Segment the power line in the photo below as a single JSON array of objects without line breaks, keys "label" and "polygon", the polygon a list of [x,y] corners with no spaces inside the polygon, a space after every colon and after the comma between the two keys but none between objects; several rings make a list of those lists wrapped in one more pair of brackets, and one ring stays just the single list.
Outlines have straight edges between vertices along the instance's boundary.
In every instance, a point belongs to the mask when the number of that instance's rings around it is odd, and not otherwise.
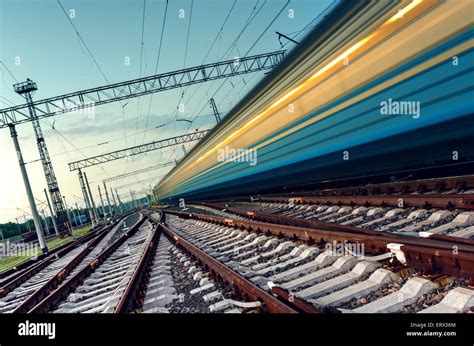
[{"label": "power line", "polygon": [[[107,84],[111,84],[110,83],[100,66],[92,53],[84,39],[82,37],[78,30],[67,13],[60,1],[61,0],[57,0],[59,5],[61,8],[64,14],[75,31],[78,37],[84,46],[100,72]],[[124,124],[124,130],[125,128],[125,121],[123,116],[122,120]],[[119,100],[119,102],[122,107],[123,108],[122,104]],[[53,125],[50,126],[55,130]],[[71,146],[75,147],[74,145]]]},{"label": "power line", "polygon": [[287,2],[280,10],[277,14],[265,29],[253,44],[246,52],[244,57],[248,55],[250,52],[260,40],[270,27],[276,20],[280,15],[286,7],[287,7],[291,0],[287,0]]},{"label": "power line", "polygon": [[18,82],[18,81],[9,69],[4,63],[5,62],[1,61],[0,62],[4,67],[10,75],[15,81],[17,84]]},{"label": "power line", "polygon": [[[146,0],[143,0],[142,24],[141,38],[140,59],[139,78],[143,77],[142,76],[143,55],[144,41],[144,36],[145,20],[146,4]],[[138,97],[137,102],[137,114],[136,118],[135,139],[135,144],[136,142],[136,136],[138,129],[139,114],[140,104],[140,97]]]},{"label": "power line", "polygon": [[[164,34],[165,25],[167,16],[168,4],[168,0],[167,0],[165,6],[164,17],[162,25],[160,39],[158,49],[157,59],[156,61],[154,73],[156,76],[158,69],[158,64],[159,64],[162,47],[162,45]],[[151,108],[153,96],[153,94],[151,94],[149,101],[148,111],[147,114],[145,127],[145,131],[147,130],[149,121],[149,116],[151,112]],[[143,141],[144,143],[145,141],[145,134],[144,132]]]},{"label": "power line", "polygon": [[59,5],[70,23],[74,29],[77,35],[85,47],[90,56],[99,70],[105,80],[109,85],[110,83],[102,70],[94,56],[90,50],[88,46],[80,34],[78,30],[65,10],[63,6],[60,1],[61,0],[57,0]]},{"label": "power line", "polygon": [[[243,27],[237,36],[234,40],[229,46],[227,50],[223,53],[222,57],[225,59],[229,54],[229,52],[239,39],[256,17],[265,5],[268,0],[265,0],[261,6],[257,9],[260,0],[257,0],[245,22]],[[189,103],[201,86],[200,84],[194,92],[188,99],[186,103]],[[177,112],[175,109],[175,112],[170,123],[174,124],[177,116]],[[206,94],[207,94],[214,84],[214,81],[212,81],[207,89]],[[202,112],[207,104],[208,100],[206,100],[205,104],[200,112]],[[178,148],[173,148],[173,156]],[[197,114],[193,121],[194,122],[200,114]],[[191,123],[186,130],[187,131],[189,130]],[[156,137],[157,139],[160,135],[160,132]]]},{"label": "power line", "polygon": [[[272,20],[247,51],[244,56],[245,58],[256,45],[276,20],[292,0],[287,0],[286,4],[284,4],[277,14],[276,14]],[[252,18],[253,19],[247,21],[242,30],[226,52],[227,53],[236,42],[237,40],[248,26],[253,20],[261,9],[262,9],[266,2],[262,5],[259,9]],[[185,131],[186,134],[194,122],[201,113],[206,108],[208,100],[204,100],[206,101],[200,110],[193,119],[191,123],[190,123]],[[220,91],[221,91],[223,86],[229,78],[225,78],[216,90],[211,97],[212,99]],[[174,152],[177,150],[175,147]],[[212,85],[208,88],[210,89]]]},{"label": "power line", "polygon": [[191,0],[190,18],[189,20],[187,34],[185,50],[185,55],[184,57],[183,70],[186,66],[187,55],[189,42],[191,23],[192,23],[192,16],[194,0]]},{"label": "power line", "polygon": [[9,106],[9,107],[14,106],[16,105],[13,102],[6,98],[2,96],[0,96],[0,98],[4,99],[4,100],[8,102],[0,101],[3,103]]},{"label": "power line", "polygon": [[[312,23],[326,15],[328,10],[336,4],[338,3],[338,1],[334,1],[331,3],[320,13],[306,25],[303,29],[287,34],[288,36],[294,34],[295,34],[292,38],[294,39],[300,35],[303,31],[313,28],[319,25],[319,23],[312,25],[311,26]],[[282,45],[282,48],[289,44],[289,41]]]},{"label": "power line", "polygon": [[[284,4],[277,14],[276,14],[272,20],[247,51],[244,56],[244,59],[256,45],[280,15],[286,7],[287,7],[291,0],[287,0],[286,4]],[[216,90],[211,97],[212,98],[220,91],[221,91],[224,84],[229,78],[225,78]],[[206,102],[201,109],[197,114],[193,121],[194,122],[197,118],[207,106],[207,99]],[[187,132],[192,124],[190,124],[186,130],[185,133]],[[258,11],[252,19],[253,20],[258,13]],[[265,3],[259,8],[261,9]]]},{"label": "power line", "polygon": [[[212,50],[213,47],[220,34],[221,34],[233,10],[235,6],[237,0],[234,0],[234,2],[227,15],[219,31],[209,49],[206,55],[202,61],[202,65],[203,64]],[[203,85],[201,84],[200,84],[189,98],[186,103],[189,103],[190,101],[201,87]],[[252,14],[255,9],[255,5],[251,13]],[[258,0],[257,2],[257,3],[261,0]],[[211,82],[211,86],[212,84],[214,82]]]},{"label": "power line", "polygon": [[[189,19],[187,32],[185,50],[183,66],[183,70],[186,66],[187,57],[188,51],[189,41],[191,24],[192,20],[192,15],[194,0],[191,0],[191,6]],[[177,107],[179,107],[179,105],[181,102],[184,96],[184,92],[182,91],[183,89],[181,88],[180,90],[181,94]],[[185,91],[187,89],[186,87]]]},{"label": "power line", "polygon": [[219,31],[211,45],[201,64],[204,64],[205,61],[209,55],[213,48],[217,40],[221,34],[232,12],[235,7],[237,0],[234,0],[234,1],[223,23]]}]

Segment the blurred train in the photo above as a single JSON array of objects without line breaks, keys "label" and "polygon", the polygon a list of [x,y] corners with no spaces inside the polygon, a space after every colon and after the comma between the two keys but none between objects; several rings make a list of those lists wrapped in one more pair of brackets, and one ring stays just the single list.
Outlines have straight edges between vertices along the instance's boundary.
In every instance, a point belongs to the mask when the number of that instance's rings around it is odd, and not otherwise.
[{"label": "blurred train", "polygon": [[290,191],[319,182],[342,180],[357,177],[389,176],[398,179],[416,176],[417,171],[428,171],[439,175],[444,168],[452,175],[473,173],[474,151],[474,68],[473,35],[474,1],[470,0],[341,1],[330,11],[293,51],[244,98],[228,114],[155,188],[161,200],[192,199],[212,199],[227,196],[254,195],[273,192]]}]

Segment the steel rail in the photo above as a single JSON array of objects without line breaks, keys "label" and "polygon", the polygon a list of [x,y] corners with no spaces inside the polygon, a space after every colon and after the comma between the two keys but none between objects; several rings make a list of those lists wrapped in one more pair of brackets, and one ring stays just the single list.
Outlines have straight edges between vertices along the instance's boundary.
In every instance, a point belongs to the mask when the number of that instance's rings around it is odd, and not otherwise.
[{"label": "steel rail", "polygon": [[62,282],[55,290],[51,292],[27,312],[30,313],[46,313],[48,312],[61,301],[101,264],[121,245],[136,232],[146,219],[144,217],[136,223],[130,230],[122,235],[103,251],[94,259],[72,277]]},{"label": "steel rail", "polygon": [[140,292],[140,289],[146,274],[146,271],[153,257],[154,250],[155,250],[159,240],[158,221],[148,215],[144,216],[154,224],[154,228],[153,234],[150,238],[134,272],[131,277],[130,281],[128,282],[124,292],[120,298],[118,303],[114,310],[114,313],[127,313],[132,310]]},{"label": "steel rail", "polygon": [[26,313],[43,299],[53,290],[60,285],[62,281],[66,278],[68,274],[72,272],[77,266],[95,247],[108,233],[115,225],[111,227],[105,228],[79,253],[69,262],[64,267],[60,269],[58,273],[50,279],[37,290],[26,300],[16,308],[13,311],[13,313]]},{"label": "steel rail", "polygon": [[[285,215],[274,214],[258,211],[228,207],[222,205],[210,203],[202,203],[202,205],[218,210],[225,210],[230,213],[248,218],[254,220],[278,224],[309,228],[314,228],[324,230],[330,230],[350,232],[378,236],[382,234],[388,237],[392,237],[395,239],[399,239],[399,234],[383,231],[379,231],[357,227],[315,220],[307,220],[303,218],[297,218]],[[466,245],[474,246],[474,240],[446,235],[440,234],[434,234],[429,237],[432,239],[448,242],[453,245],[463,244]]]},{"label": "steel rail", "polygon": [[[430,191],[439,192],[443,190],[457,190],[474,188],[474,176],[469,175],[467,176],[455,176],[439,178],[410,180],[405,181],[382,183],[363,185],[365,186],[344,187],[333,189],[324,189],[312,194],[331,195],[352,195],[355,193],[377,194],[386,193],[390,194],[397,193],[406,194],[415,192],[420,193],[424,193]],[[309,196],[312,193],[308,193]]]},{"label": "steel rail", "polygon": [[159,226],[164,234],[168,235],[175,243],[187,251],[196,258],[214,273],[223,280],[231,284],[243,295],[253,300],[263,301],[265,310],[274,313],[297,313],[297,311],[291,307],[274,297],[256,285],[222,263],[218,261],[201,250],[174,232],[163,223],[159,222]]},{"label": "steel rail", "polygon": [[[19,265],[4,271],[0,273],[0,278],[10,276],[1,282],[3,286],[0,287],[0,297],[3,297],[2,288],[7,285],[16,280],[21,276],[32,270],[34,276],[34,268],[41,270],[46,265],[42,262],[48,262],[52,255],[61,254],[65,251],[65,254],[75,246],[75,244],[81,244],[90,239],[97,234],[104,228],[99,227],[84,234],[77,238],[72,242],[67,243],[59,246],[49,251],[45,254],[42,254],[35,259],[30,259],[23,262]],[[120,216],[119,221],[131,214],[129,212]],[[112,227],[117,224],[115,222]],[[102,227],[108,227],[107,225]],[[29,277],[26,277],[27,280]],[[21,270],[26,269],[23,271]]]},{"label": "steel rail", "polygon": [[[425,274],[434,274],[438,273],[454,275],[474,279],[474,246],[460,243],[428,238],[419,238],[411,236],[395,234],[387,235],[387,232],[381,232],[377,235],[372,235],[347,231],[331,230],[326,230],[315,228],[307,228],[249,220],[236,220],[229,218],[199,214],[170,211],[165,211],[165,215],[170,214],[186,219],[194,219],[235,228],[248,230],[259,233],[271,234],[296,240],[301,240],[313,244],[323,245],[334,242],[347,242],[364,244],[365,253],[377,255],[392,251],[386,245],[391,244],[400,245],[400,249],[408,260],[408,264],[415,268],[423,270]],[[410,260],[412,258],[417,260]]]},{"label": "steel rail", "polygon": [[282,203],[280,202],[288,203],[289,200],[293,200],[295,204],[312,204],[337,205],[356,206],[354,205],[389,207],[398,207],[405,208],[414,207],[427,208],[462,209],[474,210],[474,195],[462,194],[439,195],[431,194],[421,194],[419,195],[395,195],[347,196],[291,196],[259,197],[254,199],[254,201],[273,202]]},{"label": "steel rail", "polygon": [[58,257],[61,258],[75,248],[83,244],[107,229],[107,227],[100,227],[85,234],[79,238],[69,243],[63,245],[45,254],[39,262],[34,262],[30,264],[31,266],[24,271],[17,273],[19,274],[5,281],[0,289],[0,298],[3,297],[10,292],[43,269]]},{"label": "steel rail", "polygon": [[[352,226],[348,226],[316,220],[308,220],[301,218],[296,218],[284,215],[274,214],[258,211],[225,206],[225,205],[210,203],[200,203],[203,205],[218,210],[224,210],[230,213],[248,218],[249,219],[265,222],[309,228],[314,228],[326,230],[331,230],[348,231],[356,233],[371,235],[380,235],[380,231],[371,230]],[[387,236],[396,236],[392,233],[387,233]]]}]

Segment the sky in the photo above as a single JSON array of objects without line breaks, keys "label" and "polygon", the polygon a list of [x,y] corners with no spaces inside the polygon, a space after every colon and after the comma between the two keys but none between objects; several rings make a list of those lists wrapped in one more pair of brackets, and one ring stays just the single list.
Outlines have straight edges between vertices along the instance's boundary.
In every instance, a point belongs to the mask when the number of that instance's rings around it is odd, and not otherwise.
[{"label": "sky", "polygon": [[[152,75],[156,71],[162,73],[243,56],[275,51],[282,48],[275,30],[301,40],[310,30],[300,31],[310,23],[309,30],[320,13],[332,4],[334,0],[292,0],[284,7],[288,0],[235,0],[208,0],[169,0],[166,10],[166,0],[0,0],[0,108],[26,103],[23,98],[14,92],[12,85],[30,78],[39,86],[33,100],[38,100],[80,90]],[[264,75],[264,71],[231,78],[220,88],[222,81],[208,82],[96,107],[94,116],[77,113],[68,113],[42,120],[41,124],[61,192],[69,204],[84,205],[76,171],[70,173],[67,163],[76,160],[190,132],[212,128],[216,123],[208,101],[213,96],[221,114],[225,115]],[[0,224],[30,213],[25,190],[9,131],[0,128]],[[139,169],[180,159],[195,143],[188,143],[184,147],[176,146],[123,160],[117,160],[86,169],[96,204],[101,204],[96,187],[103,179]],[[33,193],[39,210],[46,208],[44,191],[46,183],[35,140],[31,122],[16,126]],[[173,167],[167,167],[109,183],[111,187],[117,188],[123,202],[130,199],[130,189],[141,197]],[[283,39],[284,49],[292,49],[295,45]],[[196,119],[192,124],[181,119]],[[158,46],[162,35],[161,53]],[[247,22],[247,27],[235,42]]]}]

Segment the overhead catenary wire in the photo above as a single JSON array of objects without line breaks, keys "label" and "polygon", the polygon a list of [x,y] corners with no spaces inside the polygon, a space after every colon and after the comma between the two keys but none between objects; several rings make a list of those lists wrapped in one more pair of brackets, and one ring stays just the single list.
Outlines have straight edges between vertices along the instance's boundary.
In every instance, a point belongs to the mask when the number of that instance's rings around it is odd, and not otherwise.
[{"label": "overhead catenary wire", "polygon": [[[189,19],[187,31],[185,49],[183,67],[183,70],[186,66],[188,51],[190,32],[192,20],[192,16],[194,0],[191,0],[191,5]],[[180,88],[180,96],[177,107],[177,110],[180,105],[184,96],[184,93],[183,88]],[[184,89],[187,90],[187,87]]]},{"label": "overhead catenary wire", "polygon": [[[258,6],[261,0],[257,0],[254,5],[242,28],[236,37],[223,54],[222,57],[223,59],[227,58],[231,50],[236,44],[242,35],[257,16],[267,2],[267,0],[265,0],[259,8]],[[202,84],[201,83],[194,92],[188,99],[186,103],[189,103],[194,96],[200,88]],[[185,132],[189,131],[189,129],[192,124],[201,114],[197,114],[187,128]],[[174,124],[177,116],[177,112],[175,109],[175,113],[170,123]],[[214,81],[212,81],[209,86],[206,93],[207,94],[214,84]],[[204,110],[207,104],[208,100],[206,98],[205,104],[201,110],[200,113]],[[173,155],[175,155],[177,148],[173,149]],[[224,80],[226,81],[229,79],[227,78]],[[157,136],[157,137],[161,134],[158,134]]]},{"label": "overhead catenary wire", "polygon": [[[143,0],[142,22],[141,34],[140,55],[139,76],[140,79],[142,76],[143,58],[144,40],[145,22],[146,4],[146,0]],[[138,125],[140,113],[139,114],[140,106],[140,96],[138,96],[137,101],[137,112],[135,126],[135,145],[136,143],[136,137],[138,129]]]},{"label": "overhead catenary wire", "polygon": [[[162,46],[166,21],[168,10],[168,0],[166,0],[166,2],[164,14],[161,31],[159,43],[158,48],[157,59],[155,65],[154,74],[156,75],[158,71],[158,67],[159,65],[162,48]],[[146,134],[147,133],[145,133],[148,128],[149,120],[149,116],[150,116],[153,97],[154,94],[151,94],[149,100],[147,115],[145,125],[145,130],[144,135],[142,141],[145,142]]]},{"label": "overhead catenary wire", "polygon": [[[312,25],[314,22],[324,17],[332,7],[338,3],[338,1],[334,1],[331,3],[321,12],[304,27],[301,29],[297,31],[287,34],[288,36],[293,35],[295,35],[291,38],[294,39],[298,37],[301,33],[305,31],[313,28],[319,25],[319,23]],[[286,43],[282,45],[283,49],[288,43],[289,45],[290,41],[287,41]]]},{"label": "overhead catenary wire", "polygon": [[[281,14],[291,1],[292,0],[287,0],[287,1],[269,23],[264,30],[254,42],[244,55],[245,58],[257,44],[268,30],[271,26]],[[212,95],[211,98],[214,98],[217,93],[222,90],[222,88],[224,84],[229,78],[225,78],[216,90]],[[207,106],[207,99],[206,102],[200,110],[196,115],[192,122],[194,122],[197,118]],[[190,124],[186,130],[185,133],[187,132],[192,124]]]},{"label": "overhead catenary wire", "polygon": [[77,28],[74,24],[64,8],[60,0],[57,0],[59,5],[64,13],[66,17],[74,29],[77,35],[84,46],[98,69],[103,77],[107,84],[111,84],[110,83],[94,56],[86,43],[79,32]]},{"label": "overhead catenary wire", "polygon": [[[58,3],[62,11],[66,17],[73,28],[77,36],[86,49],[90,57],[93,61],[102,76],[108,85],[110,83],[108,79],[100,66],[92,52],[80,33],[78,29],[74,24],[70,17],[67,13],[60,0],[57,0]],[[123,115],[122,119],[124,126],[124,132],[126,127],[125,124],[125,119]],[[120,105],[124,108],[123,104],[122,106],[122,101],[118,101]],[[126,135],[125,131],[123,135]]]},{"label": "overhead catenary wire", "polygon": [[18,82],[18,81],[14,75],[12,73],[9,68],[5,65],[3,61],[0,61],[0,62],[4,67],[6,70],[15,81],[17,84]]}]

